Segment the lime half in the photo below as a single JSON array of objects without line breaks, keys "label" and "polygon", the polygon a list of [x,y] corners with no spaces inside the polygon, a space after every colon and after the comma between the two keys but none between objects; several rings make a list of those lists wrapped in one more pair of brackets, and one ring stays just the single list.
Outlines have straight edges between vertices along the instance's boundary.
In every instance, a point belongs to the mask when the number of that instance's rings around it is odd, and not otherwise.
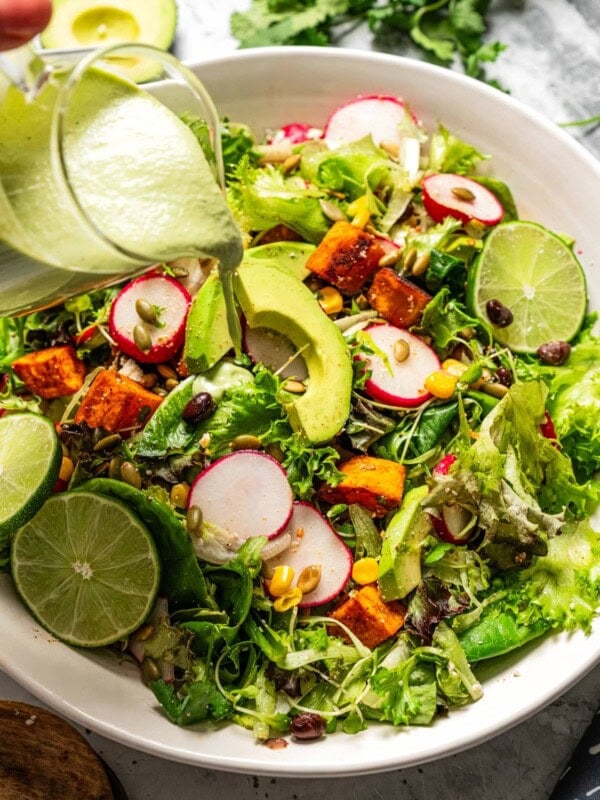
[{"label": "lime half", "polygon": [[142,624],[152,608],[159,584],[159,563],[153,541],[147,529],[133,513],[120,501],[82,491],[75,493],[68,492],[55,495],[46,502],[39,513],[14,535],[11,552],[11,568],[14,581],[20,595],[38,621],[58,638],[68,643],[85,647],[96,647],[111,643],[125,637]]},{"label": "lime half", "polygon": [[10,414],[0,417],[0,542],[29,520],[39,509],[45,500],[51,493],[59,474],[61,459],[61,447],[53,423],[45,417],[27,412]]},{"label": "lime half", "polygon": [[516,352],[535,352],[540,345],[556,340],[569,341],[577,334],[587,309],[586,281],[581,265],[570,248],[562,239],[539,224],[525,221],[514,221],[497,225],[487,236],[483,249],[469,277],[467,293],[471,310],[479,317],[489,323],[486,307],[489,300],[496,300],[512,312],[513,322],[505,327],[493,326],[495,340]]}]

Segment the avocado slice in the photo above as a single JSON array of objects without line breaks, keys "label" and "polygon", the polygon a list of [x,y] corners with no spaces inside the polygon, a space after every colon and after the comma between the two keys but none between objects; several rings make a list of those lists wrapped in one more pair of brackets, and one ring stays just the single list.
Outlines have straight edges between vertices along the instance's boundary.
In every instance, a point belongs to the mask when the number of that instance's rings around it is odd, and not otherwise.
[{"label": "avocado slice", "polygon": [[[126,6],[120,2],[101,2],[97,0],[54,0],[51,22],[41,35],[41,43],[44,48],[61,49],[115,45],[121,43],[135,43],[151,45],[162,50],[168,50],[174,40],[177,23],[177,8],[175,0],[129,0]],[[115,65],[124,76],[138,83],[149,81],[161,77],[163,69],[159,63],[151,59],[131,57],[115,59]]]},{"label": "avocado slice", "polygon": [[283,404],[293,429],[301,431],[307,442],[317,443],[329,440],[339,432],[349,415],[352,383],[352,367],[348,349],[340,330],[325,314],[311,291],[294,276],[265,259],[264,261],[257,260],[239,269],[235,277],[235,290],[238,301],[250,327],[270,328],[287,337],[301,352],[309,373],[307,391],[301,395],[285,394]]},{"label": "avocado slice", "polygon": [[212,272],[201,287],[193,301],[188,315],[183,356],[188,372],[193,374],[206,371],[216,364],[233,346],[227,323],[225,300],[221,283],[216,272]]},{"label": "avocado slice", "polygon": [[384,535],[379,565],[378,581],[381,594],[384,600],[388,601],[403,598],[421,582],[421,547],[432,527],[428,517],[421,509],[421,502],[427,495],[429,490],[427,486],[421,486],[411,490],[406,494],[399,510],[390,521]]},{"label": "avocado slice", "polygon": [[[190,373],[204,372],[216,364],[233,346],[227,323],[225,301],[222,288],[217,273],[212,273],[200,289],[193,302],[188,316],[184,352],[185,365]],[[315,246],[310,244],[291,242],[279,242],[251,248],[246,251],[240,269],[251,268],[255,262],[274,264],[293,275],[299,280],[303,280],[309,273],[305,265]]]}]

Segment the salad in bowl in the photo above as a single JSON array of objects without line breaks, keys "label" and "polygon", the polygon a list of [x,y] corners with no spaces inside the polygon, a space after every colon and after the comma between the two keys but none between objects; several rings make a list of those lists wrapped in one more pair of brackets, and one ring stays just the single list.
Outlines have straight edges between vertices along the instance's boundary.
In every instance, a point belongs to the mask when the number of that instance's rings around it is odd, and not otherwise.
[{"label": "salad in bowl", "polygon": [[[155,266],[143,276],[19,319],[2,321],[2,480],[6,485],[0,530],[1,556],[21,600],[43,629],[75,648],[109,648],[147,685],[153,714],[197,733],[238,724],[271,751],[388,726],[402,729],[443,724],[460,708],[486,701],[482,674],[502,656],[527,657],[532,642],[560,632],[590,635],[598,603],[600,542],[591,517],[598,506],[600,345],[588,300],[588,282],[570,234],[520,212],[519,195],[482,146],[441,119],[431,122],[410,96],[367,86],[318,117],[294,115],[258,132],[244,120],[225,119],[222,130],[228,202],[246,242],[245,256],[233,278],[243,344],[234,348],[217,263],[187,258]],[[202,144],[203,122],[186,117]]]}]

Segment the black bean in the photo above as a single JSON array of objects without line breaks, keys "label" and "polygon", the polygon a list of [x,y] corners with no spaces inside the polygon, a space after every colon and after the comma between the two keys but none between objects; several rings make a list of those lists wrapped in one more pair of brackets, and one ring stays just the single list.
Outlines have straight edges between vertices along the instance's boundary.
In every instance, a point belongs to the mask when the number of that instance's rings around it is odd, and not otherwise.
[{"label": "black bean", "polygon": [[499,382],[503,385],[507,387],[511,386],[513,382],[513,378],[512,374],[510,370],[504,367],[499,367],[496,372],[496,377]]},{"label": "black bean", "polygon": [[190,423],[197,423],[205,419],[215,411],[216,405],[210,393],[206,392],[201,392],[190,399],[185,406],[181,414],[183,420]]},{"label": "black bean", "polygon": [[506,327],[513,322],[513,313],[497,299],[490,299],[486,305],[486,312],[492,324],[498,327]]},{"label": "black bean", "polygon": [[544,344],[539,347],[536,352],[539,358],[543,363],[554,366],[558,366],[564,364],[571,352],[571,347],[566,341],[556,340]]},{"label": "black bean", "polygon": [[318,739],[324,735],[326,729],[325,722],[321,716],[317,714],[309,712],[303,712],[296,716],[291,720],[289,729],[292,736],[296,739],[305,741]]}]

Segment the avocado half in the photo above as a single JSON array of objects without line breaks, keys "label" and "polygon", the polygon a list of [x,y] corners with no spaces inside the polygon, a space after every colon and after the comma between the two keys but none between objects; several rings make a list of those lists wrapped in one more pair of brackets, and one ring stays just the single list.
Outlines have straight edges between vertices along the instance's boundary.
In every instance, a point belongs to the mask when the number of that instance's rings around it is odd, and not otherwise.
[{"label": "avocado half", "polygon": [[283,403],[292,427],[301,432],[308,443],[319,443],[331,439],[341,430],[350,412],[352,381],[352,366],[345,340],[336,325],[326,316],[312,292],[296,277],[266,260],[257,260],[237,272],[235,278],[235,293],[249,327],[266,327],[285,335],[301,352],[309,373],[307,390],[303,395],[290,396]]},{"label": "avocado half", "polygon": [[[88,47],[98,47],[126,43],[147,44],[166,51],[174,40],[177,22],[177,8],[175,0],[109,0],[103,3],[96,0],[53,0],[53,13],[50,23],[41,35],[42,47],[52,49],[62,49]],[[126,77],[138,83],[149,81],[162,76],[161,65],[150,59],[132,58],[115,58],[115,64]]]}]

